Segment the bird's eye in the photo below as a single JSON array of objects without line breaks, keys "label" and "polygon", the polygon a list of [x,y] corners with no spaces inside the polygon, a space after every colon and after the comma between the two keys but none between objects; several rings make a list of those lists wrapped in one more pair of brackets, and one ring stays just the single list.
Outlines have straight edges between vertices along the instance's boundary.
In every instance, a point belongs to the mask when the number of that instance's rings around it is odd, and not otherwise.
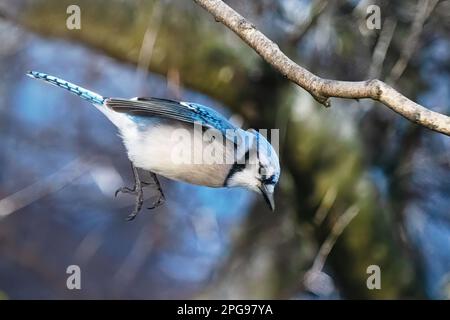
[{"label": "bird's eye", "polygon": [[265,184],[274,184],[276,183],[275,176],[276,175],[272,175],[269,177],[263,178],[261,181]]}]

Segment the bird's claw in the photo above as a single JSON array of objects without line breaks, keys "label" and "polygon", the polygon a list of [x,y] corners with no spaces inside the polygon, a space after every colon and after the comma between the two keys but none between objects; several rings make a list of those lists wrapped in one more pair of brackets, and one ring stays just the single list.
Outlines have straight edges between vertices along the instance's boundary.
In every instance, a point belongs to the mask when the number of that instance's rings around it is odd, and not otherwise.
[{"label": "bird's claw", "polygon": [[149,210],[152,210],[162,205],[165,201],[165,197],[163,196],[159,196],[158,200],[155,202],[154,203],[152,206],[148,207]]},{"label": "bird's claw", "polygon": [[133,211],[132,213],[127,216],[126,221],[130,221],[134,220],[137,215],[138,212]]},{"label": "bird's claw", "polygon": [[116,198],[119,193],[132,194],[137,194],[137,191],[134,189],[132,189],[128,187],[122,187],[118,189],[115,192],[115,196]]},{"label": "bird's claw", "polygon": [[128,215],[126,219],[128,221],[132,221],[137,215],[141,210],[143,203],[143,193],[142,189],[138,189],[140,190],[136,192],[136,200],[135,207],[131,214]]}]

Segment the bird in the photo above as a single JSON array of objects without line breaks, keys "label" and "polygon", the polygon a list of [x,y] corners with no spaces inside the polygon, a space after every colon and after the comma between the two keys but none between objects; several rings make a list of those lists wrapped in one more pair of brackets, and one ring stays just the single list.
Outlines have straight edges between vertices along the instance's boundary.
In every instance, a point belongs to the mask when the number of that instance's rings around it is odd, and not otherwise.
[{"label": "bird", "polygon": [[[152,97],[140,97],[127,99],[106,97],[54,76],[36,71],[28,71],[27,75],[67,90],[89,102],[117,127],[119,135],[122,139],[130,161],[135,184],[131,187],[121,187],[115,193],[116,198],[119,193],[131,194],[135,196],[135,204],[132,212],[127,216],[127,220],[133,220],[141,210],[143,205],[143,187],[151,185],[159,192],[157,198],[148,209],[153,209],[163,204],[166,200],[157,176],[161,176],[174,180],[210,187],[243,187],[262,195],[271,210],[275,211],[274,191],[280,176],[280,165],[277,152],[264,136],[254,129],[245,130],[235,125],[218,112],[213,109],[200,104]],[[208,154],[203,150],[211,150],[215,160],[227,158],[226,161],[194,161],[197,154]],[[149,177],[151,181],[145,181],[144,176]],[[200,128],[200,135],[194,131]],[[174,138],[174,134],[178,132],[179,136]],[[185,133],[188,138],[181,139]]]}]

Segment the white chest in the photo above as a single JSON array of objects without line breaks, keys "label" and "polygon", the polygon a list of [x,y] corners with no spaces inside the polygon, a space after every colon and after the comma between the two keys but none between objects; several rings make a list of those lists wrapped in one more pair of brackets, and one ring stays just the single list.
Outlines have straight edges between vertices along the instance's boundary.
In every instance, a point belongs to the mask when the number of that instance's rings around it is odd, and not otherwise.
[{"label": "white chest", "polygon": [[143,129],[138,127],[122,129],[121,134],[130,159],[135,166],[151,171],[168,178],[211,187],[222,187],[232,163],[229,159],[233,157],[234,147],[225,138],[219,137],[211,138],[211,134],[206,134],[201,130],[195,130],[193,125],[172,121],[148,121]]}]

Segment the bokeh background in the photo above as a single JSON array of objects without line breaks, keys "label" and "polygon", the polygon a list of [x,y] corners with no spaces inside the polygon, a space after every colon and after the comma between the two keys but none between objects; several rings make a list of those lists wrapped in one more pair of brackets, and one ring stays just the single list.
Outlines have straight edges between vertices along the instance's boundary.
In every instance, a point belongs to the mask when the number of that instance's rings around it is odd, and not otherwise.
[{"label": "bokeh background", "polygon": [[[450,298],[450,138],[410,123],[377,102],[333,99],[331,110],[318,105],[311,96],[279,75],[232,33],[192,1],[86,0],[0,0],[0,299],[199,298],[274,298],[339,299]],[[450,1],[416,0],[377,1],[233,0],[226,1],[270,37],[295,61],[321,76],[343,80],[361,80],[377,77],[390,83],[407,96],[439,112],[450,114]],[[280,128],[282,177],[276,194],[277,212],[270,212],[258,195],[243,190],[210,189],[161,179],[167,204],[153,211],[144,210],[133,222],[124,221],[134,201],[125,195],[114,199],[115,188],[132,183],[131,170],[124,149],[113,125],[90,105],[65,91],[25,77],[26,70],[37,70],[58,76],[110,97],[156,96],[198,102],[215,108],[249,128]],[[82,272],[82,290],[66,289],[66,266],[78,264]],[[366,7],[372,3],[381,6],[381,30],[366,29]],[[81,30],[66,29],[66,8],[73,3],[81,7]],[[379,265],[381,272],[381,290],[369,290],[366,285],[368,265]]]}]

